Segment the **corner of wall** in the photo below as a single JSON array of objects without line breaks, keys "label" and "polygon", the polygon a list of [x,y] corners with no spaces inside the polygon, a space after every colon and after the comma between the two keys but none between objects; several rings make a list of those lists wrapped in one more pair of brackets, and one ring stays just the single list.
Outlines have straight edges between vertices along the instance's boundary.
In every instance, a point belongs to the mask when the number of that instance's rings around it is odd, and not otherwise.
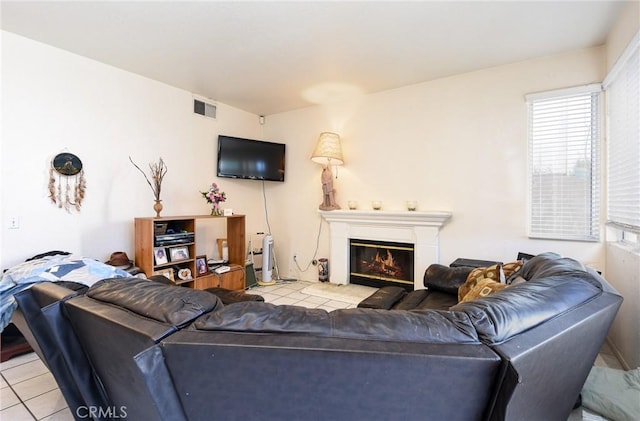
[{"label": "corner of wall", "polygon": [[640,1],[631,1],[626,3],[620,13],[620,15],[607,37],[606,44],[606,68],[607,72],[611,70],[626,47],[633,38],[640,30]]}]

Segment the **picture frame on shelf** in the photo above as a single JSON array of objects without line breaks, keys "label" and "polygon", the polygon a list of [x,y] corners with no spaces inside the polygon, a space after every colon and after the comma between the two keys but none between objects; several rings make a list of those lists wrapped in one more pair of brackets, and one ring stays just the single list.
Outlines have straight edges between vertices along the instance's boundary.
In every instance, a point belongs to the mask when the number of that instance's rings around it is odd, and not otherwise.
[{"label": "picture frame on shelf", "polygon": [[199,256],[196,256],[196,279],[198,276],[202,276],[206,275],[212,272],[209,270],[209,266],[207,263],[207,256],[203,254]]},{"label": "picture frame on shelf", "polygon": [[172,262],[178,261],[185,260],[189,259],[189,254],[188,247],[186,246],[181,246],[177,247],[173,247],[169,249],[170,254],[170,258]]},{"label": "picture frame on shelf", "polygon": [[199,255],[195,257],[196,277],[202,276],[210,273],[210,271],[207,263],[207,259],[206,255]]},{"label": "picture frame on shelf", "polygon": [[152,275],[160,275],[164,276],[170,280],[171,281],[175,283],[175,277],[173,269],[169,268],[165,269],[163,269],[155,271],[154,271]]},{"label": "picture frame on shelf", "polygon": [[154,253],[155,265],[161,265],[166,264],[168,263],[168,259],[166,251],[164,247],[158,247],[154,248]]}]

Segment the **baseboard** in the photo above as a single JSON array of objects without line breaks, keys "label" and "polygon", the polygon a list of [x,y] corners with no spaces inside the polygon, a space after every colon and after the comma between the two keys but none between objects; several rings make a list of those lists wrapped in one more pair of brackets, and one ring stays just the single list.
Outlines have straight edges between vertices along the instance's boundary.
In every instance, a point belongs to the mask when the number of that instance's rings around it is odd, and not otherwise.
[{"label": "baseboard", "polygon": [[613,354],[618,360],[625,371],[627,371],[631,369],[630,365],[627,363],[621,353],[615,345],[610,339],[608,336],[605,339],[605,341],[610,348],[613,353]]}]

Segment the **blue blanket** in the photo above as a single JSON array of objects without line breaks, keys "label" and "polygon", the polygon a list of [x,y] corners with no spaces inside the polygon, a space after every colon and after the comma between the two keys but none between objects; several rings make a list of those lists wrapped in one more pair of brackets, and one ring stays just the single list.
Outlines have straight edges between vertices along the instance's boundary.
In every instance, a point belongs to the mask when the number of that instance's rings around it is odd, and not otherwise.
[{"label": "blue blanket", "polygon": [[69,255],[54,255],[24,262],[12,267],[3,273],[0,278],[0,332],[10,323],[13,312],[18,305],[13,295],[39,282],[72,281],[91,286],[98,281],[107,278],[122,278],[131,276],[128,272],[92,259]]}]

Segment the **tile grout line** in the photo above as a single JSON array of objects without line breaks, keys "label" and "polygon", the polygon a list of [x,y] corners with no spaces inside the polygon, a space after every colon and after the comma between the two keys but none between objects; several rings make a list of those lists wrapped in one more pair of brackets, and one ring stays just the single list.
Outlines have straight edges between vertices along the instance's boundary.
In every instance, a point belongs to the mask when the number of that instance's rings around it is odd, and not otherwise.
[{"label": "tile grout line", "polygon": [[[39,360],[39,358],[23,362],[14,366],[6,368],[0,371],[0,374],[7,385],[18,398],[19,402],[7,408],[10,408],[20,404],[26,409],[33,418],[33,419],[37,421],[38,419],[29,408],[26,402],[56,390],[61,390],[54,379],[55,387],[37,394],[25,400],[24,400],[13,386],[21,384],[25,382],[30,381],[42,376],[46,376],[47,374],[52,375],[47,366],[47,372],[35,375],[17,382],[12,383],[5,377],[4,372]],[[66,407],[50,414],[45,415],[43,418],[49,417],[69,407]]]},{"label": "tile grout line", "polygon": [[[18,402],[15,404],[3,409],[2,412],[6,409],[11,408],[18,405],[22,405],[26,411],[30,414],[34,421],[38,421],[38,420],[17,392],[13,387],[13,384],[9,383],[2,372],[0,372],[0,376],[2,376],[3,380],[7,383],[7,387],[13,392],[18,399]],[[24,364],[20,364],[15,367],[17,367]],[[17,384],[21,383],[22,382],[18,382]],[[36,377],[38,376],[33,376]]]},{"label": "tile grout line", "polygon": [[72,414],[70,407],[65,407],[51,414],[45,416],[41,418],[36,420],[37,421],[43,420],[43,419],[51,417],[57,414],[61,413],[66,410],[68,410],[72,415],[71,415],[73,419],[73,412]]}]

